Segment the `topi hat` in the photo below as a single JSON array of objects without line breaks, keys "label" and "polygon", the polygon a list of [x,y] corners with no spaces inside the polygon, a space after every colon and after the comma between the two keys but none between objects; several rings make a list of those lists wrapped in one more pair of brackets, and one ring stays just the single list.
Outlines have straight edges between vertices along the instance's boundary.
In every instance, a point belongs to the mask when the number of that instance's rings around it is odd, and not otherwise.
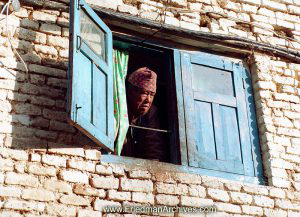
[{"label": "topi hat", "polygon": [[144,90],[149,91],[156,93],[156,86],[157,76],[155,72],[146,67],[143,67],[138,69],[129,75],[128,82],[135,86],[136,86]]}]

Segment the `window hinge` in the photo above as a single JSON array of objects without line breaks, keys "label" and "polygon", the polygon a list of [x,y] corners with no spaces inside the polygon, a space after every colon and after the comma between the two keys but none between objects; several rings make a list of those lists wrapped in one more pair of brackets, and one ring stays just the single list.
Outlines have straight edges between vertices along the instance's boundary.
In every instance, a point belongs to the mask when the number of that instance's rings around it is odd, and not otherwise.
[{"label": "window hinge", "polygon": [[80,50],[82,43],[82,39],[79,34],[78,36],[77,34],[77,51]]},{"label": "window hinge", "polygon": [[79,11],[81,5],[82,7],[84,5],[82,1],[80,0],[78,0],[77,8]]},{"label": "window hinge", "polygon": [[82,108],[80,105],[79,107],[76,103],[75,108],[76,108],[75,113],[75,122],[77,122],[77,120],[78,110]]},{"label": "window hinge", "polygon": [[243,79],[242,77],[243,89],[246,89],[246,85],[244,77]]}]

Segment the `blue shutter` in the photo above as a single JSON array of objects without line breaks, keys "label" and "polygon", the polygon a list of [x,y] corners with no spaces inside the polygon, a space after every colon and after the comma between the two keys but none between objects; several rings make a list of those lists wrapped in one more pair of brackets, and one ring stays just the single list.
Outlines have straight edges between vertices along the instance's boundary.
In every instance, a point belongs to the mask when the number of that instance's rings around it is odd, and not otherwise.
[{"label": "blue shutter", "polygon": [[182,74],[184,103],[186,122],[188,156],[189,166],[198,167],[205,169],[250,176],[255,176],[253,152],[247,111],[246,97],[243,81],[244,71],[242,66],[222,59],[218,56],[198,52],[193,54],[183,53],[181,55]]},{"label": "blue shutter", "polygon": [[87,135],[97,143],[109,151],[113,151],[113,95],[112,43],[112,33],[104,23],[88,5],[84,0],[72,0],[70,6],[71,13],[70,22],[70,42],[69,65],[69,73],[68,110],[70,121],[80,130]]}]

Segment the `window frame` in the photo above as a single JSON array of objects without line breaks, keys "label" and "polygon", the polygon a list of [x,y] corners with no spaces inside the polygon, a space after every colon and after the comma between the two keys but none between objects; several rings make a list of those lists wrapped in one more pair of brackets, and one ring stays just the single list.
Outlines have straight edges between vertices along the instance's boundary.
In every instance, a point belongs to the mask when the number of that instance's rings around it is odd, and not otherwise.
[{"label": "window frame", "polygon": [[[173,72],[169,72],[174,74],[169,78],[174,79],[176,104],[177,115],[176,119],[177,131],[177,135],[175,139],[179,146],[176,150],[180,156],[180,161],[169,163],[160,163],[162,168],[163,168],[167,171],[186,172],[228,179],[235,181],[249,182],[255,184],[265,184],[264,178],[262,176],[262,163],[257,169],[257,164],[255,167],[255,173],[261,175],[260,177],[256,176],[249,176],[207,169],[198,168],[189,166],[188,157],[185,112],[183,101],[184,100],[183,93],[182,75],[181,68],[181,52],[186,50],[174,48],[177,46],[162,44],[155,41],[144,42],[144,45],[154,48],[161,49],[171,52],[170,58],[172,58],[171,63]],[[110,163],[124,163],[130,165],[140,166],[151,170],[158,163],[145,159],[138,159],[124,156],[102,155],[102,161]],[[113,31],[114,39],[123,40],[137,45],[141,41],[134,36],[124,35]],[[244,66],[241,68],[249,73],[244,74],[248,80],[245,84],[247,89],[252,91],[250,74],[248,69]],[[253,104],[251,105],[247,104],[247,114],[249,117],[249,110],[255,114],[254,101],[252,100]],[[256,149],[252,149],[255,155],[260,157],[260,149],[254,148]],[[246,90],[246,96],[253,99],[253,91],[252,95]],[[256,125],[256,115],[252,115],[255,123]],[[255,142],[258,142],[258,138],[256,138]],[[252,133],[251,137],[253,137]]]},{"label": "window frame", "polygon": [[[174,78],[173,82],[175,86],[175,96],[176,100],[177,120],[173,123],[177,122],[177,137],[175,137],[175,141],[179,144],[179,148],[175,150],[179,152],[181,158],[180,165],[171,165],[163,163],[165,170],[170,170],[184,172],[201,174],[202,175],[206,175],[229,179],[233,180],[249,182],[258,184],[262,184],[265,182],[259,177],[252,177],[242,175],[226,173],[218,171],[209,171],[205,169],[198,168],[194,168],[190,167],[188,163],[187,140],[186,129],[185,110],[183,104],[183,90],[182,81],[180,53],[180,49],[175,48],[178,46],[163,45],[164,43],[147,42],[148,46],[153,46],[168,50],[172,53],[170,63],[171,63],[170,72],[175,74],[169,77]],[[150,167],[157,164],[157,162],[152,162],[148,160],[140,159],[133,159],[128,157],[124,157],[109,155],[105,155],[107,156],[102,156],[102,160],[106,162],[124,163],[125,162],[130,164],[139,165],[149,165]],[[75,2],[79,2],[81,0],[75,0]],[[137,38],[133,37],[128,37],[127,34],[127,38]],[[259,152],[254,152],[257,154]],[[148,166],[145,167],[149,168]]]},{"label": "window frame", "polygon": [[[83,0],[72,0],[70,3],[70,17],[69,58],[68,83],[67,112],[69,123],[77,128],[91,139],[97,144],[110,152],[114,149],[114,133],[113,112],[110,116],[108,111],[113,111],[113,100],[112,75],[113,71],[112,58],[112,32],[91,7]],[[99,29],[105,33],[105,60],[104,60],[81,38],[81,18],[80,14],[82,11],[89,17],[91,21],[95,23]],[[92,84],[94,79],[103,80],[105,84],[105,94],[103,98],[99,97],[100,100],[94,100],[95,97],[97,99],[96,94],[101,91],[101,87]],[[91,67],[89,71],[81,64],[77,66],[75,64],[81,60],[85,60],[86,62],[90,62]],[[90,103],[83,103],[85,93],[88,93],[91,92],[91,99]],[[86,71],[90,74],[87,79],[81,79],[80,75]],[[103,118],[98,114],[105,109],[107,116]],[[104,108],[99,105],[101,100],[106,102]],[[91,116],[87,119],[83,110]],[[101,118],[105,120],[105,123],[99,123]],[[88,84],[93,88],[89,88],[82,84]]]}]

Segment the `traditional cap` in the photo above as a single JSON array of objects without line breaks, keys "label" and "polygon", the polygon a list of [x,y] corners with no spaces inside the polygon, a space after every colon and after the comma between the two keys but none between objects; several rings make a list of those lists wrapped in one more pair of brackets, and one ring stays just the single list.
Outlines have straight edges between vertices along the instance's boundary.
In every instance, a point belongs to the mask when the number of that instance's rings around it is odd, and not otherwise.
[{"label": "traditional cap", "polygon": [[156,84],[157,76],[155,72],[146,67],[144,67],[138,69],[129,75],[128,82],[129,82],[133,85],[138,87],[144,90],[150,91],[156,93]]}]

